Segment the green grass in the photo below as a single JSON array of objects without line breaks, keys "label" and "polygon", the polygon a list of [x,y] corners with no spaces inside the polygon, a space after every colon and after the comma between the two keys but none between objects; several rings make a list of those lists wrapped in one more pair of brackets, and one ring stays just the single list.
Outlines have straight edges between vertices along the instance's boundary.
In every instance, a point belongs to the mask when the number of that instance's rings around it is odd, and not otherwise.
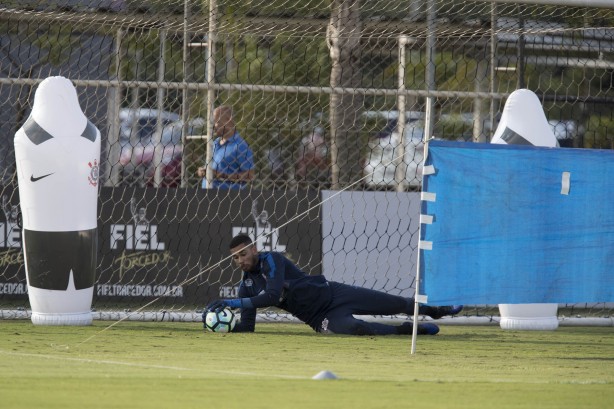
[{"label": "green grass", "polygon": [[[444,326],[438,336],[418,338],[417,355],[410,355],[410,338],[398,336],[377,337],[322,336],[311,331],[307,326],[292,324],[259,324],[257,334],[204,334],[199,323],[149,323],[123,322],[107,329],[111,322],[96,322],[92,327],[35,327],[28,321],[0,321],[0,408],[243,408],[473,408],[611,408],[614,401],[614,328],[564,327],[552,332],[504,331],[496,327],[472,327]],[[333,371],[340,380],[312,381],[312,376],[324,369]]]}]

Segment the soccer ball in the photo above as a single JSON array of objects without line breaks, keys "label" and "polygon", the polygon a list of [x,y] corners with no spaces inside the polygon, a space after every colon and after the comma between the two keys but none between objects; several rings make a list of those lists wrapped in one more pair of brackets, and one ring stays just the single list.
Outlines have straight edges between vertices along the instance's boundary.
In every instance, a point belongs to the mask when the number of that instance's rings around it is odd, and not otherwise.
[{"label": "soccer ball", "polygon": [[205,317],[204,324],[205,329],[213,332],[217,332],[226,333],[232,331],[236,323],[236,315],[228,308],[226,308],[219,312],[211,311],[207,313]]}]

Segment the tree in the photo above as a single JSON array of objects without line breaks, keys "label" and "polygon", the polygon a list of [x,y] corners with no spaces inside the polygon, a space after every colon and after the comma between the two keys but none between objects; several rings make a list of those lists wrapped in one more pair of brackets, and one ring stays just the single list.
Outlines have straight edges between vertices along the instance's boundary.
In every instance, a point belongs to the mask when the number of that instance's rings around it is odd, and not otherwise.
[{"label": "tree", "polygon": [[359,179],[361,175],[360,158],[359,116],[363,105],[363,96],[355,94],[341,93],[361,86],[360,54],[360,44],[362,29],[359,0],[333,0],[331,6],[331,15],[327,33],[327,39],[332,64],[330,82],[331,87],[336,91],[330,96],[330,121],[332,177],[332,189],[337,190]]},{"label": "tree", "polygon": [[[0,44],[0,58],[3,62],[0,66],[0,73],[4,76],[25,79],[32,79],[39,78],[44,68],[49,67],[58,67],[68,62],[70,55],[70,50],[80,44],[80,37],[71,35],[71,29],[58,24],[42,24],[34,25],[16,20],[4,20],[0,26],[0,30],[3,34]],[[33,94],[33,86],[28,83],[18,84],[16,93],[12,89],[8,91],[9,99],[4,102],[13,106],[3,108],[9,114],[0,126],[3,142],[0,151],[0,180],[4,185],[14,182],[15,170],[13,143],[12,138],[25,121],[32,102]]]}]

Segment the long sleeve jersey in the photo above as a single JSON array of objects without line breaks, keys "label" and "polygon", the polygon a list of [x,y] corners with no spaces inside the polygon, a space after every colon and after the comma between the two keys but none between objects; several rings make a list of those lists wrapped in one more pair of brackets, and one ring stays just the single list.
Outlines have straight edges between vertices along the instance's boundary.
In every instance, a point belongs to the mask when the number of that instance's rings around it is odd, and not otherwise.
[{"label": "long sleeve jersey", "polygon": [[258,262],[252,271],[244,272],[239,291],[242,307],[240,324],[235,327],[235,332],[254,331],[257,308],[262,308],[274,306],[285,310],[311,326],[315,329],[319,324],[324,313],[332,300],[332,292],[329,284],[323,276],[310,276],[302,271],[288,259],[278,252],[260,252],[258,258]]}]

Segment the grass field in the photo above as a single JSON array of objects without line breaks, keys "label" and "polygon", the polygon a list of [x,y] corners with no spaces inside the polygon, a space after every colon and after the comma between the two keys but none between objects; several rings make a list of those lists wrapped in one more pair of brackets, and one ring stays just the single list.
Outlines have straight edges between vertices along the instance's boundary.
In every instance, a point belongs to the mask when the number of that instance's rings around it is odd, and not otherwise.
[{"label": "grass field", "polygon": [[[614,327],[564,327],[552,332],[504,331],[495,326],[483,327],[444,326],[438,336],[418,338],[417,355],[410,355],[410,338],[398,336],[374,337],[323,336],[300,324],[259,324],[257,333],[228,335],[203,332],[199,323],[151,323],[123,322],[107,329],[111,322],[96,322],[90,327],[35,327],[28,321],[0,321],[0,408],[274,408],[528,408],[614,408]],[[329,370],[339,376],[339,380],[311,380],[320,370]]]}]

